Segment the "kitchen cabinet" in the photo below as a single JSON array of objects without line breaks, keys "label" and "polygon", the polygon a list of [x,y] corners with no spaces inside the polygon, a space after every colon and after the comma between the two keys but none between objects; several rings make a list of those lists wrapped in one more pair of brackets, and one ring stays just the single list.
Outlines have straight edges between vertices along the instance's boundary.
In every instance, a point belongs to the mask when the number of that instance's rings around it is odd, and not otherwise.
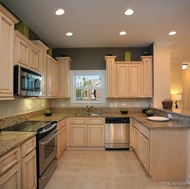
[{"label": "kitchen cabinet", "polygon": [[14,43],[14,24],[15,24],[19,21],[11,14],[1,5],[0,6],[0,69],[0,100],[11,99],[13,99],[13,71]]},{"label": "kitchen cabinet", "polygon": [[65,149],[66,147],[66,139],[67,141],[66,136],[66,119],[64,119],[60,121],[57,123],[57,158],[59,158]]},{"label": "kitchen cabinet", "polygon": [[30,139],[29,139],[19,146],[8,152],[0,158],[0,188],[7,189],[21,189],[19,188],[26,189],[36,189],[37,185],[36,166],[36,138],[34,137]]},{"label": "kitchen cabinet", "polygon": [[117,91],[116,76],[117,78],[116,71],[116,67],[115,60],[116,56],[107,56],[105,57],[106,61],[106,74],[107,90],[106,88],[107,92],[106,97],[109,98],[117,98]]},{"label": "kitchen cabinet", "polygon": [[186,129],[178,128],[180,129],[174,128],[158,128],[160,129],[154,128],[150,129],[146,128],[143,124],[132,118],[131,121],[131,128],[132,128],[131,132],[132,140],[131,138],[133,148],[142,164],[148,173],[153,179],[155,181],[168,182],[170,181],[177,182],[186,181],[186,162],[187,154],[186,150],[187,146],[187,134]]},{"label": "kitchen cabinet", "polygon": [[22,170],[21,168],[22,174],[22,189],[36,189],[37,185],[36,165],[36,139],[37,138],[33,137],[21,145],[21,149],[22,165]]},{"label": "kitchen cabinet", "polygon": [[39,63],[39,73],[43,74],[42,75],[42,97],[45,97],[46,95],[46,58],[48,47],[45,45],[39,40],[34,40],[33,43],[36,44],[39,49],[38,57]]},{"label": "kitchen cabinet", "polygon": [[115,61],[116,56],[107,56],[105,57],[106,61],[107,81],[107,98],[148,98],[152,97],[152,57],[150,56],[146,57],[142,57],[142,61]]},{"label": "kitchen cabinet", "polygon": [[38,72],[39,70],[39,48],[31,41],[22,34],[19,31],[15,30],[15,60],[14,64],[17,64],[27,68]]},{"label": "kitchen cabinet", "polygon": [[0,188],[7,189],[20,189],[21,187],[21,173],[20,156],[20,148],[18,147],[14,149],[7,153],[1,157],[0,158]]},{"label": "kitchen cabinet", "polygon": [[105,121],[104,118],[98,117],[87,117],[89,118],[83,117],[72,117],[74,118],[70,118],[70,146],[78,146],[83,147],[81,146],[99,147],[103,147],[104,145],[104,125]]},{"label": "kitchen cabinet", "polygon": [[57,60],[59,64],[58,63],[58,68],[59,72],[58,75],[59,79],[58,80],[59,84],[58,82],[59,87],[58,96],[60,98],[70,98],[69,88],[70,80],[69,81],[70,76],[69,74],[70,68],[70,64],[71,60],[70,57],[56,57]]},{"label": "kitchen cabinet", "polygon": [[47,60],[46,65],[47,63],[46,67],[47,65],[46,69],[47,67],[46,74],[46,83],[47,93],[47,97],[49,97],[53,98],[58,97],[58,62],[50,56],[48,55],[46,55]]}]

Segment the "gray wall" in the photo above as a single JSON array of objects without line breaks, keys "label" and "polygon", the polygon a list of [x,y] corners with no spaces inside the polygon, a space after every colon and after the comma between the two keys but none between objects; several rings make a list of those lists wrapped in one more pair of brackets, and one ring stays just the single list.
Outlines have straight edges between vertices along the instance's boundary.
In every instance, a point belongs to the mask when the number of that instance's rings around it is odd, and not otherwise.
[{"label": "gray wall", "polygon": [[71,70],[105,70],[106,68],[104,57],[108,54],[106,53],[111,53],[116,56],[117,56],[116,61],[124,61],[124,55],[126,51],[132,52],[131,53],[131,61],[135,61],[139,60],[139,57],[144,53],[142,52],[148,51],[149,53],[149,47],[143,47],[141,48],[55,48],[52,50],[53,54],[52,52],[53,57],[60,57],[64,54],[66,54],[72,59],[71,66]]}]

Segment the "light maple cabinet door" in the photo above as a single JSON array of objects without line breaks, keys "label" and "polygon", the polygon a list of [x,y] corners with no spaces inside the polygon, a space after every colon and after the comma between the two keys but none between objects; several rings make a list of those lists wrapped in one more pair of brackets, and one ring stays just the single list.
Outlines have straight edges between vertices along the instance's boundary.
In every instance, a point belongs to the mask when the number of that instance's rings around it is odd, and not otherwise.
[{"label": "light maple cabinet door", "polygon": [[48,54],[47,57],[47,63],[46,67],[47,66],[46,78],[47,84],[46,82],[47,86],[46,84],[47,90],[47,96],[50,97],[57,97],[58,95],[58,62],[50,56]]},{"label": "light maple cabinet door", "polygon": [[139,156],[139,131],[135,126],[134,128],[134,146],[133,146],[135,151],[138,156]]},{"label": "light maple cabinet door", "polygon": [[87,146],[87,125],[79,125],[71,124],[70,127],[70,146]]},{"label": "light maple cabinet door", "polygon": [[39,60],[38,56],[39,54],[39,50],[37,46],[31,41],[18,31],[16,30],[14,31],[15,35],[15,60],[14,64],[17,64],[27,68],[38,72],[39,70]]},{"label": "light maple cabinet door", "polygon": [[66,147],[66,119],[63,120],[59,122],[58,121],[57,127],[57,131],[58,129],[57,134],[57,158],[59,158],[63,152]]},{"label": "light maple cabinet door", "polygon": [[69,84],[70,79],[69,78],[70,64],[71,60],[70,57],[56,57],[57,61],[59,62],[58,66],[59,70],[59,78],[58,83],[59,81],[58,85],[59,85],[58,91],[59,97],[65,98],[69,98],[70,96],[69,90],[69,86],[70,82]]},{"label": "light maple cabinet door", "polygon": [[29,67],[34,70],[39,71],[39,56],[38,58],[39,53],[39,49],[36,48],[32,46],[30,46],[30,50],[29,63]]},{"label": "light maple cabinet door", "polygon": [[104,125],[88,125],[88,146],[102,146],[103,148],[104,144]]},{"label": "light maple cabinet door", "polygon": [[22,189],[36,189],[37,184],[36,175],[36,151],[35,149],[31,152],[28,155],[22,159]]},{"label": "light maple cabinet door", "polygon": [[11,168],[11,169],[1,176],[0,177],[0,188],[5,189],[21,189],[21,174],[20,163],[19,163],[15,165]]},{"label": "light maple cabinet door", "polygon": [[15,64],[18,64],[25,67],[29,67],[29,55],[30,51],[28,43],[23,39],[25,37],[21,35],[23,34],[20,34],[16,29],[15,34]]},{"label": "light maple cabinet door", "polygon": [[38,57],[39,63],[39,73],[41,73],[42,77],[42,96],[46,96],[46,91],[47,93],[46,88],[46,58],[48,47],[45,45],[39,40],[34,40],[33,43],[36,44],[39,49]]},{"label": "light maple cabinet door", "polygon": [[117,96],[120,97],[125,97],[129,96],[129,88],[128,84],[129,80],[129,74],[128,76],[129,70],[129,65],[127,64],[117,64],[117,80],[116,78],[117,86]]},{"label": "light maple cabinet door", "polygon": [[14,24],[18,22],[18,20],[14,17],[1,5],[0,6],[0,100],[9,99],[13,99],[13,64],[14,46]]},{"label": "light maple cabinet door", "polygon": [[106,63],[106,72],[107,84],[106,82],[107,88],[107,92],[106,97],[109,98],[116,98],[117,96],[117,89],[116,76],[117,78],[116,71],[116,67],[115,60],[116,56],[107,56],[105,57]]},{"label": "light maple cabinet door", "polygon": [[142,83],[141,85],[142,79],[141,68],[142,64],[140,63],[134,63],[127,65],[129,66],[128,71],[127,78],[128,76],[128,92],[127,96],[132,97],[139,97],[143,96],[141,94],[141,89]]},{"label": "light maple cabinet door", "polygon": [[142,68],[142,82],[143,80],[142,87],[142,93],[144,97],[151,97],[153,96],[152,91],[152,85],[153,81],[151,80],[153,80],[152,75],[152,58],[151,56],[147,57],[146,56],[142,56],[142,63],[143,61]]}]

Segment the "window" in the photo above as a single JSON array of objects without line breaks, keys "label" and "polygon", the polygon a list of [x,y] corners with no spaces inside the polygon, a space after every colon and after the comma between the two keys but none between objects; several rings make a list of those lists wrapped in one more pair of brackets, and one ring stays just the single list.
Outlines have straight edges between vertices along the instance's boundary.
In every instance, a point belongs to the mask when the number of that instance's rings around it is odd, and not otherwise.
[{"label": "window", "polygon": [[101,104],[105,103],[105,71],[95,70],[87,70],[83,71],[81,70],[79,71],[71,71],[71,79],[72,85],[70,85],[71,87],[71,103],[77,103],[81,104],[92,103],[101,103]]}]

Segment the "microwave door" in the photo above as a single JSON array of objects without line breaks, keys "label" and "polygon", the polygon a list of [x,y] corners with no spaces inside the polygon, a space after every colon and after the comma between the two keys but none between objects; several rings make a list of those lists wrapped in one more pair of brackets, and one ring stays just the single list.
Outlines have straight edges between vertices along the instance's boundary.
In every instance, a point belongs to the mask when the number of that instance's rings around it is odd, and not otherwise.
[{"label": "microwave door", "polygon": [[39,79],[35,79],[34,86],[35,92],[39,95],[41,92],[41,80]]}]

